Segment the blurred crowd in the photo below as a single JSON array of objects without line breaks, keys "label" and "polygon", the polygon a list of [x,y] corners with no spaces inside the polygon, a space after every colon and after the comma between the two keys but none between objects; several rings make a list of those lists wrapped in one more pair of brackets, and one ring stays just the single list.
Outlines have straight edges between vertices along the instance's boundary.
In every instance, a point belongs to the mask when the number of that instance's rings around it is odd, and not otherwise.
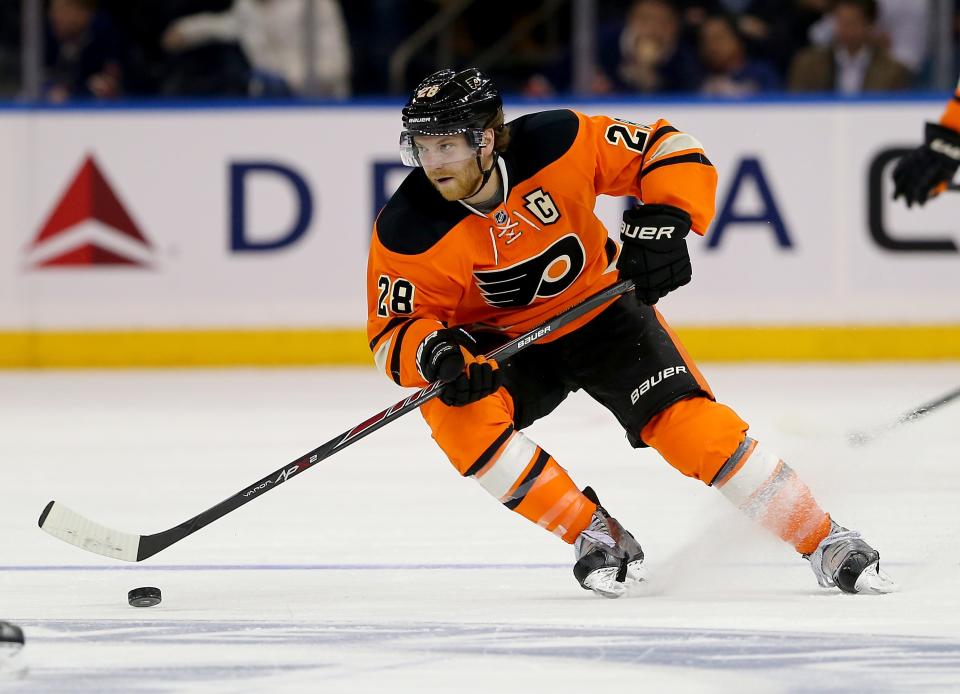
[{"label": "blurred crowd", "polygon": [[[477,65],[492,74],[505,91],[539,97],[565,93],[573,89],[571,3],[522,3],[511,0],[482,0],[454,13],[452,0],[49,0],[45,2],[43,99],[51,102],[128,97],[309,97],[340,98],[403,91],[437,67]],[[696,93],[732,97],[774,91],[855,93],[931,87],[936,14],[933,0],[596,0],[595,62],[588,74],[586,90],[595,95],[620,94]],[[21,22],[19,0],[0,1],[0,96],[15,97],[20,92]],[[955,0],[952,31],[955,47],[960,29],[960,0]]]}]

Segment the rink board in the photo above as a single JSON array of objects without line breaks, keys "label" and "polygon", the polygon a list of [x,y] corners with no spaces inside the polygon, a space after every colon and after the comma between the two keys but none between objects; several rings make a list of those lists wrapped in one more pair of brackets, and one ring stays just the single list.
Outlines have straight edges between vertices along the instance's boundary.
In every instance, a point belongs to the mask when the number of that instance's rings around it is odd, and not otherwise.
[{"label": "rink board", "polygon": [[[354,106],[210,106],[0,110],[0,204],[5,212],[0,222],[0,366],[359,363],[368,361],[360,344],[366,310],[365,269],[370,230],[376,212],[407,172],[397,162],[397,104]],[[960,231],[957,224],[960,195],[950,192],[923,209],[910,210],[890,200],[889,173],[897,153],[920,142],[923,121],[935,117],[943,104],[938,99],[834,101],[813,100],[748,102],[577,102],[576,109],[647,123],[661,116],[699,137],[720,174],[717,219],[704,238],[690,241],[695,282],[661,302],[665,317],[704,347],[692,349],[703,358],[960,358]],[[624,200],[603,197],[596,212],[609,229],[617,229]],[[567,105],[508,103],[508,115]]]}]

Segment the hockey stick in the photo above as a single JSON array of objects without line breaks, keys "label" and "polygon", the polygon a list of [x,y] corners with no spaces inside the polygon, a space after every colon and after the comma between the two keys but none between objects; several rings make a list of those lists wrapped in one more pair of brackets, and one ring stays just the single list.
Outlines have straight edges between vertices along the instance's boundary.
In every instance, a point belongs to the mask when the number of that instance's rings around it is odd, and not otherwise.
[{"label": "hockey stick", "polygon": [[848,436],[848,442],[852,445],[856,446],[868,444],[892,430],[906,423],[912,422],[925,416],[934,410],[960,397],[960,388],[950,392],[935,400],[926,403],[902,415],[895,420],[891,422],[865,430],[851,432]]},{"label": "hockey stick", "polygon": [[[288,480],[437,396],[443,384],[436,382],[375,415],[212,507],[175,527],[150,535],[139,535],[116,531],[93,522],[56,501],[49,502],[39,518],[39,528],[59,539],[91,552],[126,561],[138,562],[150,557]],[[540,325],[491,352],[487,357],[502,360],[508,359],[545,336],[607,302],[633,289],[633,280],[623,280],[591,296]]]}]

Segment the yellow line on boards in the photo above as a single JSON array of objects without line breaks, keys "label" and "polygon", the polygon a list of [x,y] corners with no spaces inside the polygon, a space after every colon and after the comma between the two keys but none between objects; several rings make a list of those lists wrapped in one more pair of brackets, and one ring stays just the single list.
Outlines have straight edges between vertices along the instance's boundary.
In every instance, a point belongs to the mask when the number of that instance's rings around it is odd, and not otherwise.
[{"label": "yellow line on boards", "polygon": [[708,361],[810,361],[937,360],[960,359],[960,325],[917,325],[913,326],[856,326],[694,327],[678,328],[677,332],[691,354],[697,359]]},{"label": "yellow line on boards", "polygon": [[[336,329],[81,331],[0,331],[0,368],[50,367],[55,368],[339,365],[373,365],[364,330],[358,329]],[[835,361],[960,359],[960,325],[920,325],[916,326],[708,326],[677,328],[678,334],[694,358],[704,361]]]},{"label": "yellow line on boards", "polygon": [[373,364],[364,331],[355,329],[300,330],[276,329],[272,330],[189,330],[167,331],[0,332],[0,367],[10,368],[33,367],[73,368],[78,367],[180,367],[203,366],[283,366],[329,364]]}]

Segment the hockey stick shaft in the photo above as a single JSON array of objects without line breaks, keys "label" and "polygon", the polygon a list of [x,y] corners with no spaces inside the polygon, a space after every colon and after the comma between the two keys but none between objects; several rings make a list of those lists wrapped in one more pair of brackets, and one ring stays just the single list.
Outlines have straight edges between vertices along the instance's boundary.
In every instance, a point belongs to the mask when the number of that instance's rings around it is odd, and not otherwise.
[{"label": "hockey stick shaft", "polygon": [[[39,519],[39,527],[58,538],[92,552],[115,558],[139,562],[155,554],[276,487],[423,404],[438,395],[443,384],[438,382],[416,392],[300,457],[205,511],[174,527],[156,534],[139,536],[110,530],[89,520],[54,501],[49,502]],[[506,360],[551,333],[632,289],[633,280],[624,280],[594,294],[526,333],[510,341],[486,356],[491,359]]]},{"label": "hockey stick shaft", "polygon": [[851,444],[856,445],[863,445],[871,442],[892,430],[902,425],[919,419],[929,414],[933,411],[955,400],[960,398],[960,388],[956,389],[903,414],[895,420],[891,422],[868,431],[853,432],[848,437]]}]

